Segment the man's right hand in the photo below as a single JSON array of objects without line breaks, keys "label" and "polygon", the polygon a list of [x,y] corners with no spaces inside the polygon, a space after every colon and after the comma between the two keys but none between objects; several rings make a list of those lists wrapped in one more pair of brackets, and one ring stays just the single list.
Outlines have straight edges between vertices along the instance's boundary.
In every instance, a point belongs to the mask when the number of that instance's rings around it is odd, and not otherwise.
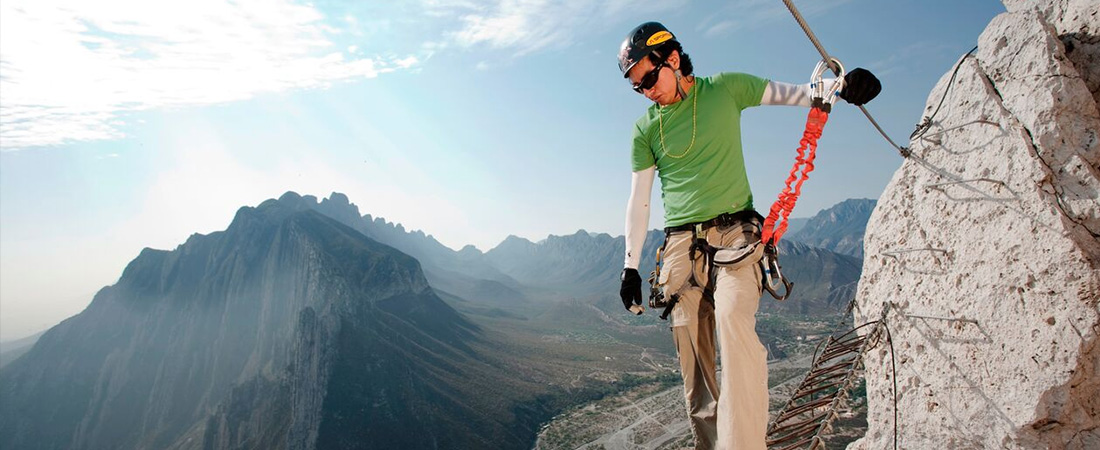
[{"label": "man's right hand", "polygon": [[640,314],[645,310],[642,306],[642,292],[641,285],[642,281],[639,272],[633,268],[625,268],[621,274],[621,281],[620,296],[624,306],[628,310],[636,314]]},{"label": "man's right hand", "polygon": [[856,68],[846,74],[844,78],[845,84],[844,88],[838,95],[852,105],[862,105],[867,103],[876,97],[881,92],[881,82],[868,70],[861,68]]}]

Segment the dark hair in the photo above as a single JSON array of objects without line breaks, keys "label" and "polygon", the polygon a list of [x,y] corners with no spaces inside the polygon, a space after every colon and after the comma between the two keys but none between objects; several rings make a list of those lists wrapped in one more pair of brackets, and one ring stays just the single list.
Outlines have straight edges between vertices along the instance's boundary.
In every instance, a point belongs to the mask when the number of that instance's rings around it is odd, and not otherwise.
[{"label": "dark hair", "polygon": [[654,65],[661,63],[673,51],[677,51],[680,56],[680,70],[683,76],[688,76],[693,74],[693,66],[689,55],[684,52],[681,45],[678,41],[672,40],[661,45],[647,56]]}]

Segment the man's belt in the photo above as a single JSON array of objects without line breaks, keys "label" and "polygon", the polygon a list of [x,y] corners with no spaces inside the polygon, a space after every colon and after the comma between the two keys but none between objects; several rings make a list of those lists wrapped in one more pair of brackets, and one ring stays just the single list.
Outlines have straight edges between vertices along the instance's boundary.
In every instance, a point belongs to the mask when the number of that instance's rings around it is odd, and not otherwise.
[{"label": "man's belt", "polygon": [[665,227],[665,233],[668,234],[694,230],[696,225],[702,225],[702,229],[706,229],[718,226],[729,226],[741,223],[750,222],[755,219],[762,223],[764,219],[758,212],[752,209],[748,209],[733,213],[724,213],[712,219],[703,222],[689,223],[671,227]]}]

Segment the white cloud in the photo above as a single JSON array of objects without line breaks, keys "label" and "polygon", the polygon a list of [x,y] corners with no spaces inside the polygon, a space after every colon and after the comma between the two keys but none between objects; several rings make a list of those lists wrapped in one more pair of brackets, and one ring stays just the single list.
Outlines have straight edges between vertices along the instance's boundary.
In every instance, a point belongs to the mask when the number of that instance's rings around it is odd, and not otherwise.
[{"label": "white cloud", "polygon": [[575,42],[578,36],[584,36],[614,19],[627,10],[634,14],[677,8],[681,2],[677,1],[648,2],[625,0],[592,1],[582,0],[551,1],[547,0],[497,0],[483,4],[472,4],[462,1],[430,0],[425,3],[428,14],[458,16],[463,24],[460,30],[449,33],[450,40],[463,47],[486,45],[493,48],[514,50],[517,57],[547,48],[563,48]]},{"label": "white cloud", "polygon": [[[708,37],[716,37],[723,36],[742,29],[749,29],[773,22],[777,20],[793,20],[791,14],[782,2],[771,0],[736,0],[727,3],[712,15],[702,21],[697,28]],[[818,0],[814,2],[802,2],[796,5],[803,16],[807,18],[819,15],[851,1],[852,0]]]},{"label": "white cloud", "polygon": [[330,37],[344,32],[325,22],[326,16],[311,6],[294,4],[291,0],[242,1],[204,0],[171,3],[116,0],[90,2],[67,0],[13,0],[0,3],[0,140],[3,150],[123,137],[117,120],[128,112],[157,108],[210,104],[246,99],[265,92],[322,87],[338,81],[374,77],[387,72],[409,68],[419,61],[416,57],[347,58]]},{"label": "white cloud", "polygon": [[728,20],[723,21],[708,27],[704,34],[708,37],[714,37],[723,35],[727,33],[733,29],[737,27],[736,21]]},{"label": "white cloud", "polygon": [[[626,18],[636,19],[643,17],[659,18],[689,6],[687,0],[609,0],[603,1],[581,0],[493,0],[478,2],[463,0],[421,0],[424,14],[435,17],[459,18],[460,28],[443,33],[450,44],[467,48],[479,46],[513,51],[515,56],[521,56],[545,49],[565,48],[579,40]],[[708,37],[727,35],[739,29],[753,27],[783,19],[790,20],[790,14],[781,2],[773,0],[734,0],[712,5],[692,5],[714,11],[696,27]],[[819,0],[800,5],[802,14],[807,17],[817,16],[852,0]]]},{"label": "white cloud", "polygon": [[401,59],[394,60],[392,63],[396,68],[406,69],[416,65],[421,61],[415,56],[411,56]]}]

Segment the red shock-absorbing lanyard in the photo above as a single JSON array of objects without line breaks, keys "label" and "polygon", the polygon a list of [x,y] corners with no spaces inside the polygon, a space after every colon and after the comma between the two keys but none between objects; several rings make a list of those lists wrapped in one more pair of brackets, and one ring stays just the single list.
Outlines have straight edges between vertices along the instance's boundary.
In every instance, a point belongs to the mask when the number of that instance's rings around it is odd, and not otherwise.
[{"label": "red shock-absorbing lanyard", "polygon": [[[778,299],[783,300],[789,296],[792,284],[782,276],[778,262],[778,254],[776,246],[779,240],[788,228],[789,218],[801,193],[801,187],[814,168],[817,144],[827,120],[832,104],[843,87],[845,70],[839,60],[831,58],[838,72],[837,77],[827,91],[824,86],[823,75],[830,65],[824,60],[818,63],[811,77],[812,105],[800,143],[794,165],[777,200],[772,206],[763,226],[762,233],[762,240],[765,244],[765,289]],[[785,289],[781,296],[776,291],[781,283]],[[783,222],[775,225],[781,216]]]}]

